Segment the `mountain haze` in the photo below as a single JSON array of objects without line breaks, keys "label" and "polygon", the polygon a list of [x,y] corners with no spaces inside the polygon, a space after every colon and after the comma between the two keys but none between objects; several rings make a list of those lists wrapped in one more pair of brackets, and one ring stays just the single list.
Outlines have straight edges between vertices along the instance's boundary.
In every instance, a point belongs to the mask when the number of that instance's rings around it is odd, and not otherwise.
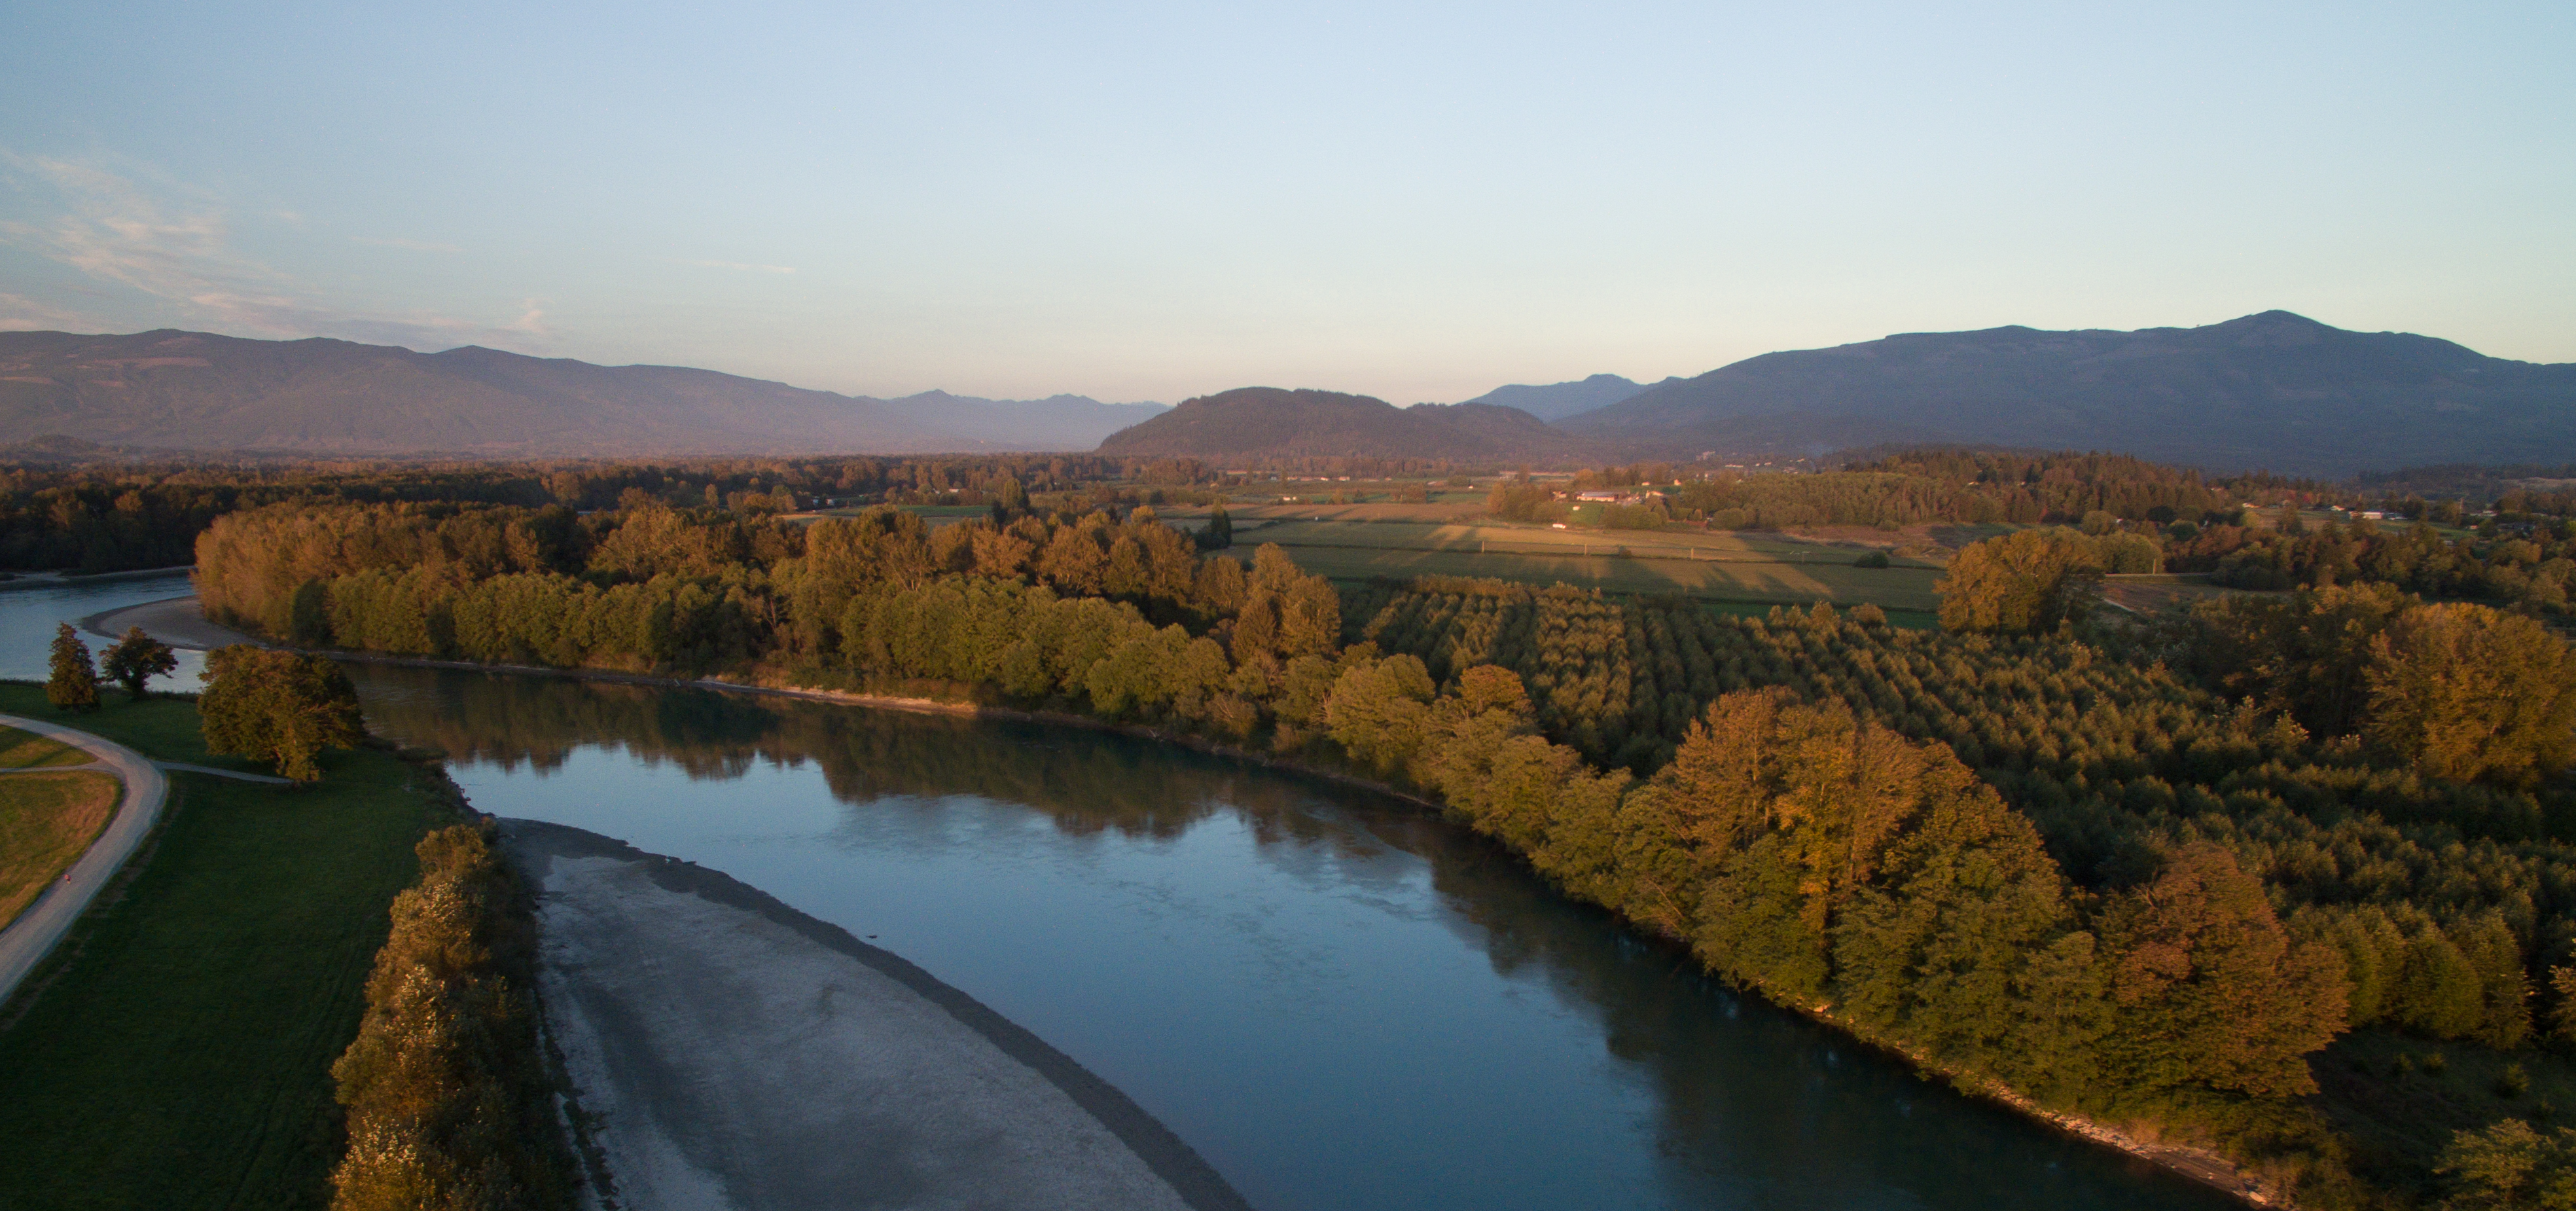
[{"label": "mountain haze", "polygon": [[1613,374],[1596,374],[1582,380],[1546,385],[1507,385],[1465,402],[1515,408],[1546,421],[1554,422],[1625,400],[1647,389],[1646,385]]},{"label": "mountain haze", "polygon": [[1570,436],[1517,409],[1472,403],[1399,408],[1378,398],[1323,391],[1246,387],[1185,401],[1167,413],[1109,436],[1098,448],[1102,454],[1198,458],[1218,462],[1267,458],[1373,456],[1481,461],[1587,457],[1594,452],[1589,443]]},{"label": "mountain haze", "polygon": [[1671,380],[1564,422],[1564,428],[1630,455],[1686,459],[1704,450],[1733,455],[1804,455],[1877,444],[1950,443],[2107,450],[2216,469],[2258,468],[2339,478],[2365,469],[2441,463],[2539,462],[2576,458],[2576,364],[2534,364],[2487,357],[2448,341],[2411,334],[2347,332],[2280,310],[2203,327],[2055,332],[2016,326],[1974,332],[1906,334],[1835,348],[1765,354],[1687,380]]},{"label": "mountain haze", "polygon": [[323,455],[614,456],[729,455],[1088,449],[1109,433],[1165,410],[1160,404],[1108,404],[1065,394],[1039,401],[994,401],[932,392],[892,400],[848,396],[684,367],[598,365],[466,347],[434,354],[328,339],[268,341],[165,330],[131,335],[89,336],[52,332],[0,333],[0,435],[17,439],[58,432],[116,446],[179,450],[263,450]]}]

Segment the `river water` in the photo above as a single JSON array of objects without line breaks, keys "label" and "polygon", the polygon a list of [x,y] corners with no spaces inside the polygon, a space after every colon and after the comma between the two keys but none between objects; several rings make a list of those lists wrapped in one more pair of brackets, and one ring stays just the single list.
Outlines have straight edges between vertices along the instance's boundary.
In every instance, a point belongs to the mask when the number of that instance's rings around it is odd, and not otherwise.
[{"label": "river water", "polygon": [[[451,772],[481,810],[578,826],[723,871],[909,959],[1046,1039],[1157,1115],[1265,1211],[1697,1208],[2214,1208],[2234,1205],[2216,1193],[1958,1096],[1821,1028],[1706,980],[1683,955],[1633,938],[1604,914],[1562,901],[1511,856],[1408,805],[1332,783],[1089,729],[970,720],[685,689],[353,664],[372,728],[448,750]],[[29,676],[19,651],[53,622],[173,594],[132,583],[0,595],[0,675]]]}]

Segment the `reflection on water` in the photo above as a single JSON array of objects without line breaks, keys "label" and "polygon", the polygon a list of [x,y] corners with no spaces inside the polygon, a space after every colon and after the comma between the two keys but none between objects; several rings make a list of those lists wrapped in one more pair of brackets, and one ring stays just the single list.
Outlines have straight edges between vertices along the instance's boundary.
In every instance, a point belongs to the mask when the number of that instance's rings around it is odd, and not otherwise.
[{"label": "reflection on water", "polygon": [[377,731],[450,751],[452,771],[483,810],[575,824],[723,870],[914,960],[1062,1048],[1164,1119],[1262,1208],[2198,1208],[2230,1205],[2215,1194],[1955,1097],[1830,1034],[1702,979],[1687,961],[1555,896],[1509,855],[1401,804],[1328,784],[1112,734],[661,688],[363,666],[352,667]]}]

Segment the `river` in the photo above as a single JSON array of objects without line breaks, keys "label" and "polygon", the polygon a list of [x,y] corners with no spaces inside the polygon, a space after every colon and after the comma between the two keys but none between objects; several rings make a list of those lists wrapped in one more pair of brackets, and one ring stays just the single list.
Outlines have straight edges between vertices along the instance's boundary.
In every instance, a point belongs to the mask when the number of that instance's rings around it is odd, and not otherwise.
[{"label": "river", "polygon": [[[1310,778],[1097,730],[883,711],[730,693],[352,664],[375,730],[450,752],[450,771],[481,810],[578,826],[721,870],[908,959],[1024,1026],[1119,1088],[1181,1136],[1264,1211],[1562,1208],[2215,1208],[2235,1205],[2215,1192],[1957,1095],[1824,1029],[1704,978],[1682,954],[1636,939],[1604,914],[1562,900],[1512,856],[1407,804]],[[0,594],[0,675],[30,676],[18,651],[65,619],[172,594],[134,583]]]}]

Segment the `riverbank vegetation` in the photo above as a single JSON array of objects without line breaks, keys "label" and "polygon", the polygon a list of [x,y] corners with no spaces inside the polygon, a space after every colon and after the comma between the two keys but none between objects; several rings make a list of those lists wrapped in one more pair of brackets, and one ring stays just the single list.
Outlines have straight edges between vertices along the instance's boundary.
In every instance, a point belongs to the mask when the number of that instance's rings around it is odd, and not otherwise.
[{"label": "riverbank vegetation", "polygon": [[[0,1182],[13,1208],[322,1208],[341,1139],[330,1068],[357,1032],[368,965],[387,935],[387,907],[417,871],[411,846],[451,810],[431,789],[433,773],[372,748],[327,755],[328,779],[297,791],[175,772],[159,833],[0,1014]],[[204,751],[196,707],[183,697],[117,698],[76,719],[51,712],[38,685],[0,682],[0,712],[63,721],[129,745],[151,758],[242,769],[244,763]]]},{"label": "riverbank vegetation", "polygon": [[534,989],[533,910],[524,891],[498,858],[489,824],[455,824],[431,833],[415,846],[421,877],[391,905],[391,930],[365,985],[366,1013],[357,1037],[333,1066],[338,1102],[347,1109],[349,1146],[333,1174],[333,1211],[405,1211],[425,1207],[555,1208],[572,1206],[573,1165],[559,1129],[541,1053]]},{"label": "riverbank vegetation", "polygon": [[[1431,797],[1577,895],[1690,948],[1712,969],[1955,1077],[2150,1136],[2208,1144],[2319,1206],[2439,1192],[2438,1151],[2353,1133],[2340,1108],[2382,1076],[2345,1071],[2319,1090],[2320,1049],[2355,1028],[2553,1064],[2540,1050],[2576,1023],[2576,805],[2566,781],[2564,694],[2507,692],[2520,714],[2491,727],[2466,672],[2503,669],[2543,688],[2566,665],[2561,641],[2509,612],[2370,590],[2385,609],[2326,594],[2217,608],[2172,627],[2086,621],[2089,578],[2171,551],[2188,520],[2124,519],[2090,506],[2073,527],[2007,532],[1953,562],[1942,631],[1897,630],[1873,607],[1724,615],[1689,602],[1451,577],[1335,588],[1270,548],[1209,554],[1149,511],[965,519],[935,528],[897,508],[791,526],[766,516],[638,501],[614,512],[401,506],[258,510],[218,520],[199,545],[199,582],[210,617],[299,642],[427,657],[697,676],[940,697],[1078,713],[1350,769]],[[2139,504],[2110,491],[2209,491],[2114,468],[2049,507]]]}]

